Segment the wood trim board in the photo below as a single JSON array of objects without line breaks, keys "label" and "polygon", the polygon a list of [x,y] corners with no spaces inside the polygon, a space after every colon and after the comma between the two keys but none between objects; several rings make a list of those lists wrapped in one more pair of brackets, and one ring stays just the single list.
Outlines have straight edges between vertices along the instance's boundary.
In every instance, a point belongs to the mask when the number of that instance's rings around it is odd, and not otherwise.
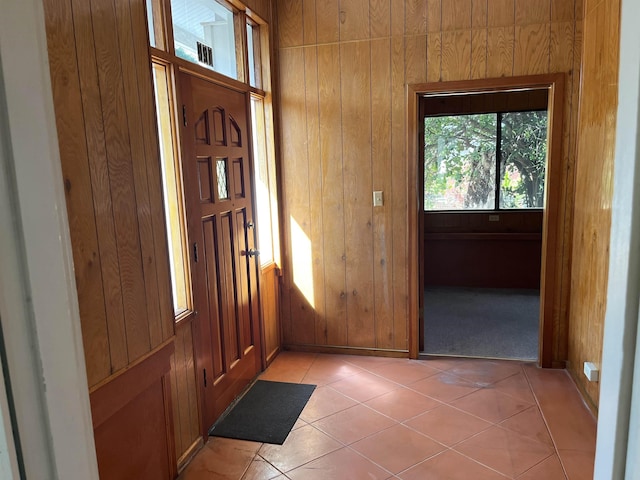
[{"label": "wood trim board", "polygon": [[549,123],[547,180],[543,224],[541,282],[541,308],[539,364],[544,367],[552,367],[554,363],[554,339],[553,313],[562,299],[556,283],[557,274],[561,271],[563,259],[557,255],[563,241],[558,224],[558,212],[562,185],[561,171],[565,74],[553,74],[457,81],[409,84],[406,90],[407,118],[407,155],[406,159],[408,203],[408,258],[419,260],[409,263],[409,290],[408,294],[409,312],[409,358],[419,358],[419,324],[421,320],[420,303],[421,293],[420,266],[423,262],[421,195],[422,188],[418,165],[420,159],[418,138],[419,122],[419,101],[422,96],[443,94],[496,92],[526,89],[549,89],[548,106]]}]

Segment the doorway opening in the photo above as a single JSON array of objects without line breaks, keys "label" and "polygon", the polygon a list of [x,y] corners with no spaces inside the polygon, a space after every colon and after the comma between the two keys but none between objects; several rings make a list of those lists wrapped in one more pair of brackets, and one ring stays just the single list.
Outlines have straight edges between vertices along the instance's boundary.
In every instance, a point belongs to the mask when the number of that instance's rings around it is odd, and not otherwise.
[{"label": "doorway opening", "polygon": [[532,360],[538,360],[539,297],[548,125],[547,119],[548,89],[526,90],[449,95],[427,95],[420,99],[420,124],[423,188],[423,227],[424,263],[422,281],[424,288],[424,325],[420,351],[425,354]]},{"label": "doorway opening", "polygon": [[409,161],[409,254],[416,260],[409,273],[409,309],[412,320],[410,327],[410,356],[446,355],[537,360],[541,366],[553,366],[554,309],[560,301],[555,279],[562,266],[556,251],[564,247],[557,227],[559,197],[562,183],[561,154],[563,91],[564,78],[561,74],[414,85],[409,86]]}]

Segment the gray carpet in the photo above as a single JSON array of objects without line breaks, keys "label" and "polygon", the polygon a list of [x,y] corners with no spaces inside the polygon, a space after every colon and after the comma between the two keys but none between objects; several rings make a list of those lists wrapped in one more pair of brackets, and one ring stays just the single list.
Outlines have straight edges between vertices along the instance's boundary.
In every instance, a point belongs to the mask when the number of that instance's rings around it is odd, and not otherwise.
[{"label": "gray carpet", "polygon": [[425,348],[423,353],[462,356],[532,360],[538,359],[539,311],[539,292],[534,290],[466,288],[444,287],[428,287],[425,291],[424,306],[425,328]]}]

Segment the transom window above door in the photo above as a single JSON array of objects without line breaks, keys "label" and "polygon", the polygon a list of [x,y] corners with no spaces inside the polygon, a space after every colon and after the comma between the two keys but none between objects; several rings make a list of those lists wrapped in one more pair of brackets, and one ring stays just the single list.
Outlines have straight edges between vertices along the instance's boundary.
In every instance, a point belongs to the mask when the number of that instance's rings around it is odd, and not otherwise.
[{"label": "transom window above door", "polygon": [[175,55],[184,59],[210,68],[231,78],[238,79],[239,75],[237,66],[235,30],[234,25],[234,13],[232,9],[213,0],[171,0],[171,13],[172,17]]}]

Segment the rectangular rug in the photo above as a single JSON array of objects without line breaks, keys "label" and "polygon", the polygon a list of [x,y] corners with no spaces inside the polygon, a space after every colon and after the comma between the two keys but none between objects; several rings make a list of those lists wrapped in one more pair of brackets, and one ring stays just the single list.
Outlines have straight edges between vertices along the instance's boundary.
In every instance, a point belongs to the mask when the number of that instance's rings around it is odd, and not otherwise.
[{"label": "rectangular rug", "polygon": [[292,428],[316,387],[313,385],[257,380],[232,408],[209,429],[209,435],[246,440],[265,443],[283,444]]}]

